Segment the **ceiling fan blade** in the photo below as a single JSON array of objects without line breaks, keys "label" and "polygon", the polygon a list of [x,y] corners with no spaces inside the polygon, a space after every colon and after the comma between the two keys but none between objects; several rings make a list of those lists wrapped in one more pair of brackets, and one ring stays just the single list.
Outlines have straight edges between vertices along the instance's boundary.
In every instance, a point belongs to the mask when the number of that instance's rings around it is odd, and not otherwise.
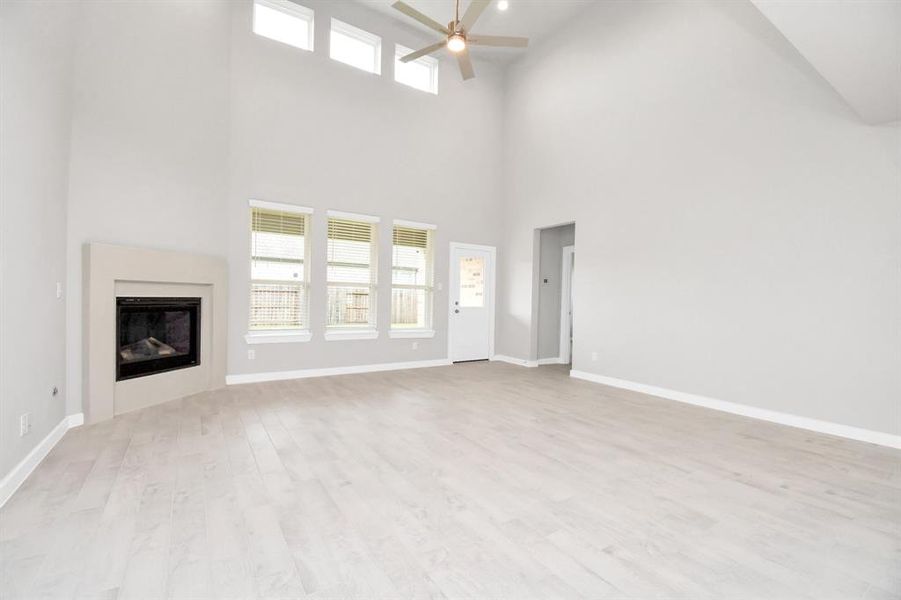
[{"label": "ceiling fan blade", "polygon": [[445,35],[449,33],[447,28],[431,18],[409,5],[401,1],[397,1],[391,6],[395,9],[401,12],[427,26]]},{"label": "ceiling fan blade", "polygon": [[469,31],[491,2],[491,0],[472,0],[460,21],[460,27],[465,31]]},{"label": "ceiling fan blade", "polygon": [[477,45],[499,47],[527,47],[530,39],[522,37],[499,36],[485,35],[479,35],[477,36],[467,36],[467,41],[472,44]]},{"label": "ceiling fan blade", "polygon": [[447,41],[442,41],[424,48],[404,56],[400,60],[404,63],[410,62],[446,47]]},{"label": "ceiling fan blade", "polygon": [[475,75],[468,49],[465,49],[456,54],[463,81],[474,78]]}]

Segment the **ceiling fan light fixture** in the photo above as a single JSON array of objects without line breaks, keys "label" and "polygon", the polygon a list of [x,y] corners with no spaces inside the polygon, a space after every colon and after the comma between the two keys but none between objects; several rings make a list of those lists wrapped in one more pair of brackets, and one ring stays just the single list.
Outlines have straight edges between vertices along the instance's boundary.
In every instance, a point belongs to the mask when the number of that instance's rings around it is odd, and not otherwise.
[{"label": "ceiling fan light fixture", "polygon": [[[462,16],[460,10],[461,0],[452,0],[454,5],[454,19],[445,26],[401,0],[395,0],[392,5],[393,8],[442,35],[436,42],[400,58],[401,62],[407,63],[432,54],[444,48],[454,54],[464,81],[471,79],[475,76],[470,54],[470,44],[475,48],[484,46],[504,48],[524,48],[528,46],[528,38],[521,37],[488,35],[470,34],[482,14],[496,0],[471,0]],[[497,0],[497,5],[502,11],[509,7],[509,0]]]},{"label": "ceiling fan light fixture", "polygon": [[466,41],[464,36],[458,33],[455,33],[448,37],[447,46],[448,50],[454,53],[459,53],[466,49]]}]

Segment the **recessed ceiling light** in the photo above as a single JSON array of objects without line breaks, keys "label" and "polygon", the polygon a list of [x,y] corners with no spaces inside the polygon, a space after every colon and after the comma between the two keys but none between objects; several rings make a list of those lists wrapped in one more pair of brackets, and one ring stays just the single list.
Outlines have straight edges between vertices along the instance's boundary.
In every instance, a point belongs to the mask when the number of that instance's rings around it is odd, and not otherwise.
[{"label": "recessed ceiling light", "polygon": [[506,11],[509,7],[509,1],[507,0],[498,0],[497,6],[498,10],[502,11]]}]

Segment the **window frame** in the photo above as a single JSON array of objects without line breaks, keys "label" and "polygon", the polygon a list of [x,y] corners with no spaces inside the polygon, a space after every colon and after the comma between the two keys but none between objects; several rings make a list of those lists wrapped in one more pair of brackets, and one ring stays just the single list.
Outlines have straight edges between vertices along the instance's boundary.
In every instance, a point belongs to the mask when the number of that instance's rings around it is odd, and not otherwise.
[{"label": "window frame", "polygon": [[[329,58],[340,63],[374,75],[381,76],[382,72],[382,38],[378,35],[354,26],[331,16],[329,36]],[[334,56],[332,45],[333,36],[336,31],[340,34],[357,40],[365,44],[373,45],[375,51],[373,59],[373,71],[354,64],[349,63]]]},{"label": "window frame", "polygon": [[[392,225],[392,263],[391,298],[393,314],[394,289],[403,289],[422,290],[426,292],[425,322],[423,327],[399,327],[390,322],[389,334],[391,338],[403,339],[416,338],[432,338],[435,334],[434,326],[435,310],[435,233],[437,226],[432,224],[395,219]],[[398,227],[423,230],[427,232],[427,244],[425,260],[426,280],[425,285],[394,284],[394,231]]]},{"label": "window frame", "polygon": [[[256,35],[272,41],[287,45],[294,48],[309,52],[314,52],[315,46],[315,10],[288,0],[253,0],[252,15],[252,24],[251,31]],[[293,18],[298,18],[304,21],[308,24],[308,33],[309,47],[301,46],[267,36],[267,35],[257,32],[257,25],[256,4],[284,14]]]},{"label": "window frame", "polygon": [[[306,342],[312,338],[310,323],[311,305],[310,273],[312,246],[311,234],[313,209],[298,205],[250,199],[248,203],[248,231],[249,235],[248,246],[249,269],[248,276],[248,318],[245,342],[249,344]],[[259,280],[253,278],[253,209],[258,209],[304,215],[304,243],[302,263],[303,267],[303,279],[299,281],[295,280]],[[250,321],[250,315],[252,308],[252,291],[254,283],[293,285],[301,288],[306,300],[301,317],[302,323],[300,327],[280,328],[252,328]]]},{"label": "window frame", "polygon": [[415,90],[420,91],[434,95],[438,95],[439,73],[440,62],[437,58],[430,56],[423,56],[407,64],[420,64],[428,67],[430,71],[430,84],[429,89],[424,89],[420,88],[398,79],[398,65],[407,65],[401,62],[400,58],[415,51],[395,42],[394,81]]},{"label": "window frame", "polygon": [[375,216],[331,210],[327,210],[326,237],[326,253],[325,301],[328,306],[328,296],[332,287],[344,287],[355,288],[368,287],[364,284],[349,282],[333,281],[329,279],[328,270],[329,265],[328,246],[329,241],[328,232],[328,225],[333,219],[351,221],[368,224],[371,229],[369,270],[370,268],[369,297],[369,319],[365,327],[357,324],[349,325],[330,325],[326,315],[325,339],[329,341],[346,340],[362,340],[378,338],[378,276],[379,230],[380,217]]}]

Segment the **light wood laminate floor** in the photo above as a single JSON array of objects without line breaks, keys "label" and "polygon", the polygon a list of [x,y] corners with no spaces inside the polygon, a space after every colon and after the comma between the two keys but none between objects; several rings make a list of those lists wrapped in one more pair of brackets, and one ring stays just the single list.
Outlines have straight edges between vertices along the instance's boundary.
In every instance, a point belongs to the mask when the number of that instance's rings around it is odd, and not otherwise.
[{"label": "light wood laminate floor", "polygon": [[723,598],[901,598],[901,452],[702,409],[568,378],[563,368],[482,364],[238,386],[181,400],[70,431],[0,513],[3,597],[13,598]]}]

